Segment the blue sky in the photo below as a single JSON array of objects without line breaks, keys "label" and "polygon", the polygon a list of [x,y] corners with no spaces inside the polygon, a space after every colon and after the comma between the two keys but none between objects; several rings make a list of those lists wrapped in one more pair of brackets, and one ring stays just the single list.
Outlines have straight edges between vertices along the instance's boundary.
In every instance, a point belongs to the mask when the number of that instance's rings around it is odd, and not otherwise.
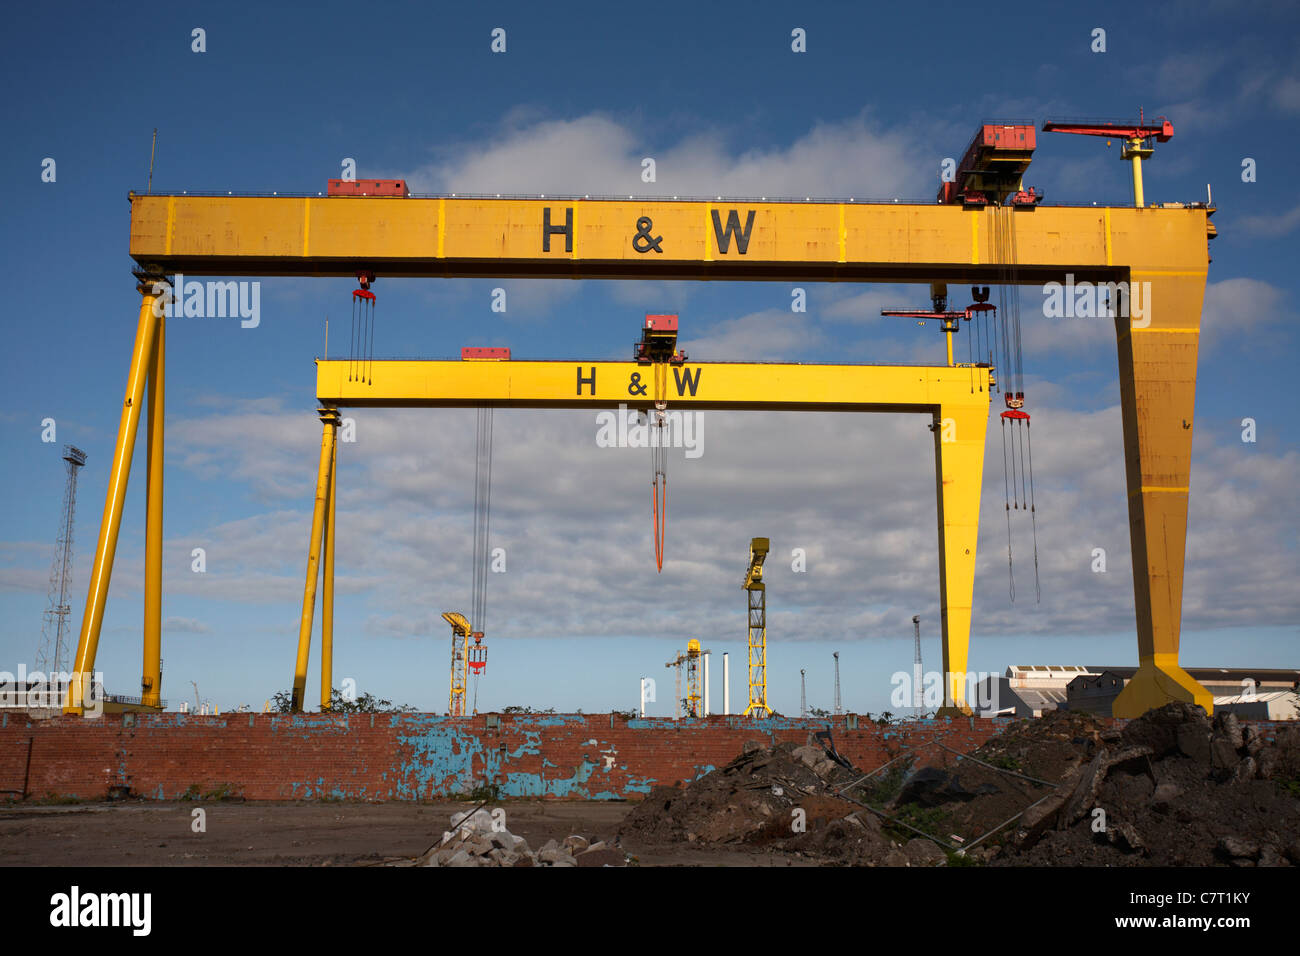
[{"label": "blue sky", "polygon": [[[317,191],[353,156],[359,176],[404,176],[417,191],[739,194],[933,198],[940,160],[959,154],[983,118],[1168,114],[1176,134],[1145,167],[1148,202],[1203,200],[1209,182],[1218,208],[1200,358],[1182,649],[1184,664],[1297,667],[1297,421],[1292,410],[1300,201],[1292,164],[1300,144],[1300,15],[1287,3],[1101,4],[1052,12],[984,4],[975,30],[967,6],[751,3],[614,9],[602,4],[483,6],[165,4],[124,17],[101,4],[38,5],[8,12],[2,249],[12,268],[4,310],[0,571],[0,671],[35,659],[59,512],[64,441],[89,453],[80,481],[73,616],[79,626],[138,307],[127,252],[128,190],[146,186],[151,130],[159,128],[154,190]],[[847,707],[886,709],[892,672],[911,669],[910,615],[923,615],[927,661],[938,662],[932,458],[920,418],[710,414],[703,457],[673,462],[667,566],[653,574],[643,451],[596,448],[587,413],[498,413],[493,542],[508,548],[510,570],[489,580],[489,668],[479,708],[518,704],[590,711],[634,706],[640,675],[672,682],[663,665],[692,635],[732,657],[732,702],[743,699],[744,611],[739,584],[751,535],[770,535],[775,553],[808,550],[807,574],[772,559],[771,696],[779,710],[798,712],[798,668],[809,669],[810,703],[829,707],[831,651],[840,650]],[[257,706],[291,680],[317,444],[312,361],[323,350],[324,318],[345,316],[351,281],[264,279],[260,327],[215,318],[169,324],[164,695]],[[1009,603],[996,445],[988,458],[970,666],[996,672],[1011,663],[1135,663],[1113,332],[1108,324],[1037,316],[1038,289],[1024,288],[1025,362],[1035,419],[1043,604],[1027,600],[1031,539],[1016,528],[1017,604]],[[467,343],[509,345],[519,357],[624,356],[643,312],[680,311],[687,348],[697,359],[941,362],[942,342],[934,332],[874,317],[883,305],[925,303],[924,288],[810,284],[808,313],[791,314],[784,284],[380,280],[379,355],[446,357]],[[468,604],[473,413],[365,412],[341,463],[336,677],[421,709],[445,709],[448,636],[438,613]],[[98,660],[111,691],[134,694],[138,682],[144,472],[135,468]],[[1027,180],[1053,203],[1129,203],[1127,167],[1097,139],[1043,135]],[[207,574],[189,571],[191,548],[208,550]],[[1107,548],[1108,572],[1090,571],[1092,548]],[[656,158],[658,183],[640,182],[644,156]],[[507,313],[489,311],[494,287],[508,290]],[[58,443],[40,442],[43,418],[58,422]],[[1241,418],[1257,420],[1258,441],[1241,442]],[[494,27],[506,29],[506,53],[489,51]],[[791,52],[793,28],[807,31],[807,53]],[[206,30],[206,53],[191,52],[192,28]],[[1090,51],[1096,27],[1107,30],[1107,52]],[[44,158],[57,161],[56,182],[41,182]],[[1243,159],[1255,160],[1257,181],[1242,182]]]}]

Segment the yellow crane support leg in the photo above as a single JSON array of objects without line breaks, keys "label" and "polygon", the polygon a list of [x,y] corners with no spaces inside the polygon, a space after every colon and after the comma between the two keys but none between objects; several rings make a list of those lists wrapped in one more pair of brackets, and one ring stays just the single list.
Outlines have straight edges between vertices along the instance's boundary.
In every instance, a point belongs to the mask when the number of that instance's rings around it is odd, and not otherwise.
[{"label": "yellow crane support leg", "polygon": [[[1179,665],[1182,596],[1200,313],[1205,285],[1204,276],[1133,271],[1130,284],[1130,316],[1116,316],[1120,385],[1139,658],[1138,670],[1113,703],[1113,716],[1133,718],[1172,701],[1194,702],[1212,713],[1213,696]],[[1138,295],[1143,315],[1137,315]]]},{"label": "yellow crane support leg", "polygon": [[336,430],[339,420],[337,409],[323,408],[318,411],[323,426],[317,483],[308,556],[295,674],[291,699],[291,711],[300,712],[303,706],[317,583],[320,572],[320,559],[325,520],[332,476]]},{"label": "yellow crane support leg", "polygon": [[970,713],[965,697],[982,476],[988,413],[988,401],[967,405],[941,405],[932,426],[935,444],[940,570],[940,599],[943,648],[942,656],[945,690],[940,716],[952,716]]},{"label": "yellow crane support leg", "polygon": [[1134,201],[1135,208],[1144,208],[1144,194],[1142,174],[1142,160],[1145,155],[1150,155],[1149,151],[1141,150],[1142,140],[1138,139],[1129,142],[1128,158],[1131,164]]},{"label": "yellow crane support leg", "polygon": [[141,702],[147,707],[159,707],[161,698],[161,593],[163,534],[164,403],[165,399],[164,380],[166,317],[159,318],[152,356],[148,386],[149,400],[147,419],[146,531]]},{"label": "yellow crane support leg", "polygon": [[[157,299],[152,282],[141,282],[138,288],[142,296],[136,334],[95,556],[91,571],[85,611],[72,676],[64,703],[64,713],[78,715],[83,714],[83,686],[92,681],[95,662],[122,515],[135,442],[155,340],[161,321],[161,306],[155,314]],[[158,488],[161,495],[161,474]]]},{"label": "yellow crane support leg", "polygon": [[323,713],[331,708],[332,694],[334,584],[335,522],[337,475],[337,440],[332,445],[329,488],[326,523],[324,531],[324,559],[322,589],[322,629],[321,696],[321,709]]}]

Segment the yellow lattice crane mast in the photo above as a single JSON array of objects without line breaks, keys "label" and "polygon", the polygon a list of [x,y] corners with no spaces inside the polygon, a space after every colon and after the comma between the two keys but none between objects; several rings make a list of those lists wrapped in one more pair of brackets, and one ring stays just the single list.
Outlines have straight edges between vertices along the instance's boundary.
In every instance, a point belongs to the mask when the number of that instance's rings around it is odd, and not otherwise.
[{"label": "yellow lattice crane mast", "polygon": [[702,672],[702,659],[701,646],[698,639],[691,639],[688,643],[687,651],[685,656],[686,680],[685,715],[689,717],[703,717]]},{"label": "yellow lattice crane mast", "polygon": [[749,701],[744,715],[769,716],[772,712],[767,702],[765,586],[762,580],[762,568],[769,549],[769,539],[765,537],[756,537],[751,540],[749,564],[743,585],[747,592],[748,622],[748,673]]},{"label": "yellow lattice crane mast", "polygon": [[452,641],[449,704],[449,716],[465,716],[465,708],[467,677],[467,665],[469,657],[469,638],[473,632],[470,623],[463,614],[456,612],[445,612],[441,615],[452,627]]},{"label": "yellow lattice crane mast", "polygon": [[[679,653],[671,660],[665,663],[665,667],[675,669],[674,699],[674,719],[684,716],[689,717],[703,717],[703,679],[702,675],[703,653],[699,640],[694,638],[689,641],[686,653]],[[685,680],[686,690],[684,698],[682,692],[683,670],[685,668]]]}]

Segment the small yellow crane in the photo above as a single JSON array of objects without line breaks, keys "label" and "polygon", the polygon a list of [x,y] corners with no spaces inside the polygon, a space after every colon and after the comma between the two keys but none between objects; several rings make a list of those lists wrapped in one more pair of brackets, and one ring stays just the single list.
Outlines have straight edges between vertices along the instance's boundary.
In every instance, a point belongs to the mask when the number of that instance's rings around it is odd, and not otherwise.
[{"label": "small yellow crane", "polygon": [[[449,710],[449,716],[465,716],[465,704],[467,680],[467,668],[470,653],[469,639],[473,632],[469,620],[460,612],[444,612],[442,616],[452,627],[452,641]],[[476,634],[476,639],[481,640],[481,634]]]},{"label": "small yellow crane", "polygon": [[751,540],[750,556],[743,587],[747,592],[748,671],[749,701],[744,716],[770,716],[772,712],[767,702],[765,588],[762,578],[763,565],[770,546],[769,539],[765,537],[756,537]]}]

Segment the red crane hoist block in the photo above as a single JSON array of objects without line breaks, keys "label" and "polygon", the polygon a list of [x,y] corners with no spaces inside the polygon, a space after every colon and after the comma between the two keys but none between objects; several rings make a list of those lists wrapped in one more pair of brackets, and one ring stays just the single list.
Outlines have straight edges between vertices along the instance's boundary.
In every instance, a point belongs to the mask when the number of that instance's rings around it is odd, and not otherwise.
[{"label": "red crane hoist block", "polygon": [[675,314],[647,314],[645,318],[645,329],[658,332],[674,332],[678,331],[678,316]]},{"label": "red crane hoist block", "polygon": [[634,346],[634,358],[638,363],[645,364],[653,362],[669,362],[680,364],[686,361],[686,354],[676,350],[678,330],[678,316],[674,314],[646,314],[642,337]]},{"label": "red crane hoist block", "polygon": [[1032,124],[985,123],[981,125],[968,145],[954,171],[955,180],[941,183],[937,198],[942,203],[982,206],[991,202],[1001,203],[1010,198],[1010,205],[1034,206],[1043,197],[1032,190],[1020,189],[1020,181],[1029,166],[1036,143],[1036,130]]},{"label": "red crane hoist block", "polygon": [[461,352],[461,360],[466,361],[509,361],[511,357],[510,349],[506,347],[462,347]]},{"label": "red crane hoist block", "polygon": [[405,180],[388,180],[374,179],[354,180],[330,179],[328,183],[327,196],[333,197],[338,196],[396,197],[405,198],[410,196]]}]

